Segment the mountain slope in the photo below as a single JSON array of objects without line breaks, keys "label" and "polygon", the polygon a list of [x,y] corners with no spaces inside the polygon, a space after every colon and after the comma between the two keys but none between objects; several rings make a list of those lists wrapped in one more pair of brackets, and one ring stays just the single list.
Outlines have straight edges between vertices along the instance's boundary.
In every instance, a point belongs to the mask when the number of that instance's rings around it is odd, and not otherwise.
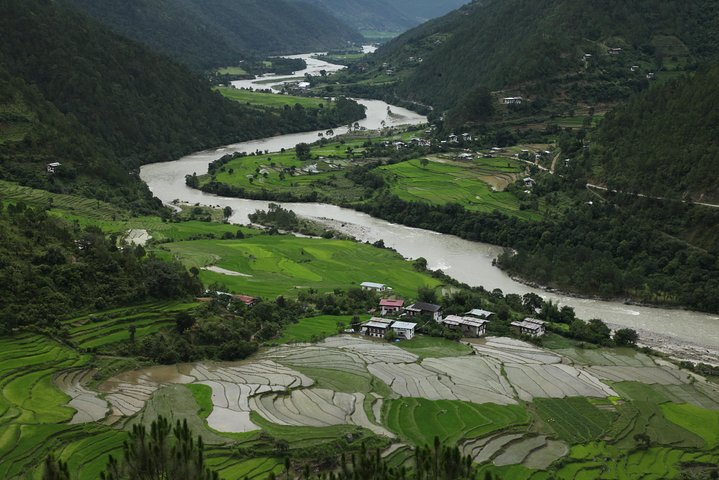
[{"label": "mountain slope", "polygon": [[211,1],[193,0],[64,0],[103,23],[118,33],[134,39],[193,67],[203,69],[220,66],[236,65],[240,59],[257,54],[293,53],[322,50],[345,45],[349,42],[361,42],[361,35],[321,9],[310,5],[286,0],[215,0]]},{"label": "mountain slope", "polygon": [[599,177],[613,188],[660,197],[680,197],[708,203],[719,203],[719,178],[716,174],[719,163],[719,88],[719,66],[691,78],[679,80],[654,88],[607,115],[597,134],[596,158],[601,166]]},{"label": "mountain slope", "polygon": [[[131,172],[143,163],[174,159],[189,152],[227,143],[266,136],[303,127],[285,121],[273,112],[234,103],[211,91],[207,81],[168,59],[111,32],[92,20],[55,2],[40,0],[4,0],[0,5],[0,30],[3,34],[0,50],[0,174],[4,178],[59,192],[73,192],[118,203],[122,202],[137,210],[157,207],[145,185]],[[44,165],[58,160],[64,167],[55,175],[47,175]]]},{"label": "mountain slope", "polygon": [[333,0],[302,0],[308,3],[320,6],[332,13],[341,20],[359,30],[374,30],[386,32],[402,32],[432,18],[440,16],[467,3],[467,0]]},{"label": "mountain slope", "polygon": [[[571,102],[606,102],[626,97],[640,88],[647,72],[691,68],[695,63],[716,56],[719,46],[719,3],[707,0],[608,0],[601,2],[585,0],[487,0],[472,3],[446,16],[420,26],[390,42],[377,52],[370,71],[379,71],[380,65],[389,64],[399,79],[395,89],[401,97],[448,108],[476,85],[535,98],[543,96],[562,97]],[[622,48],[616,55],[609,55],[609,48]],[[629,71],[632,64],[641,67],[635,72]]]}]

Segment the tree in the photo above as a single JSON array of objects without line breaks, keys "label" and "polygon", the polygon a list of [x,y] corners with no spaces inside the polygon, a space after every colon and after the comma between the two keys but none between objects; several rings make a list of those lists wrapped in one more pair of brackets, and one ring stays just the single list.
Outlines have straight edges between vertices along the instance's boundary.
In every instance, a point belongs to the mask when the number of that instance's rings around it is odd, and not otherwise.
[{"label": "tree", "polygon": [[231,217],[233,212],[232,208],[229,206],[225,206],[223,210],[223,217],[227,219]]},{"label": "tree", "polygon": [[386,341],[391,343],[392,342],[397,339],[397,335],[394,330],[390,328],[386,332],[384,337]]},{"label": "tree", "polygon": [[130,344],[131,343],[135,344],[136,333],[137,327],[133,324],[128,327],[129,337]]},{"label": "tree", "polygon": [[308,161],[311,157],[311,146],[306,143],[302,142],[295,145],[295,152],[298,159],[302,161]]},{"label": "tree", "polygon": [[638,334],[635,330],[627,328],[616,330],[613,339],[617,346],[635,346],[639,338]]},{"label": "tree", "polygon": [[181,334],[193,327],[195,323],[195,318],[187,312],[182,311],[178,313],[175,318],[176,327],[176,331]]},{"label": "tree", "polygon": [[219,480],[219,475],[205,466],[204,445],[201,436],[194,439],[186,421],[181,422],[178,420],[174,428],[165,417],[161,416],[151,424],[149,433],[144,425],[134,425],[128,439],[123,445],[123,459],[117,460],[110,455],[105,471],[99,476],[103,480]]},{"label": "tree", "polygon": [[419,161],[422,167],[425,168],[428,166],[429,162],[430,161],[426,158],[421,158],[420,161]]},{"label": "tree", "polygon": [[417,299],[422,302],[433,303],[437,302],[437,295],[435,289],[431,287],[427,286],[422,286],[417,289]]},{"label": "tree", "polygon": [[49,454],[45,461],[45,466],[42,477],[42,480],[70,480],[70,476],[68,467],[66,463],[60,460],[55,458],[53,454]]}]

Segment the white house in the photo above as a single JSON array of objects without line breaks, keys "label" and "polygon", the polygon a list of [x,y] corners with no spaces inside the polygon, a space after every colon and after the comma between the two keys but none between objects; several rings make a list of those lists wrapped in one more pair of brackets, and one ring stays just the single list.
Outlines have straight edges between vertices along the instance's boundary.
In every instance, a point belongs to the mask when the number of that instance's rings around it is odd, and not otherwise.
[{"label": "white house", "polygon": [[407,340],[411,340],[415,335],[416,324],[415,323],[400,321],[396,321],[392,323],[390,328],[393,330],[398,338],[402,338]]},{"label": "white house", "polygon": [[522,104],[524,100],[523,97],[504,97],[501,102],[502,104],[509,105],[515,105]]},{"label": "white house", "polygon": [[524,320],[520,321],[511,322],[511,327],[518,333],[522,335],[526,335],[536,337],[543,336],[545,333],[545,326],[546,322],[537,319],[531,318],[525,318]]},{"label": "white house", "polygon": [[392,289],[384,284],[383,284],[372,282],[363,282],[360,287],[364,290],[374,290],[379,292],[383,292]]},{"label": "white house", "polygon": [[46,169],[48,173],[56,173],[57,170],[61,167],[61,163],[57,162],[53,162],[46,165]]},{"label": "white house", "polygon": [[465,315],[482,319],[489,319],[495,313],[486,310],[480,309],[473,309],[465,313]]}]

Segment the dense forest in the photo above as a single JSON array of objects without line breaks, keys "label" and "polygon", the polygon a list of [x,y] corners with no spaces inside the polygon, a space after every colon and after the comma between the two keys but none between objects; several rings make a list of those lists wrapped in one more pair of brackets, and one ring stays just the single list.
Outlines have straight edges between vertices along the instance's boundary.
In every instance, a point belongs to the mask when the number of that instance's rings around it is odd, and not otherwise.
[{"label": "dense forest", "polygon": [[719,95],[719,66],[708,71],[654,88],[609,113],[599,128],[594,145],[596,151],[597,175],[600,181],[613,189],[655,196],[681,198],[697,201],[719,203],[719,176],[715,175],[719,163]]},{"label": "dense forest", "polygon": [[331,13],[348,24],[361,31],[402,32],[432,18],[440,16],[467,3],[467,0],[332,0],[303,0],[303,2],[319,6]]},{"label": "dense forest", "polygon": [[238,65],[240,61],[258,55],[318,51],[345,46],[350,42],[361,42],[362,37],[350,27],[323,10],[306,3],[299,3],[289,0],[216,0],[209,2],[197,0],[64,0],[100,21],[116,32],[145,44],[152,48],[194,68],[205,69],[222,66]]},{"label": "dense forest", "polygon": [[494,91],[505,90],[505,96],[522,95],[532,100],[560,99],[571,103],[606,103],[626,98],[646,84],[646,73],[692,69],[697,63],[716,56],[719,46],[719,5],[714,1],[644,0],[594,2],[589,0],[542,0],[530,2],[519,0],[491,0],[469,4],[446,16],[419,26],[390,42],[379,50],[359,78],[382,76],[389,67],[397,77],[394,91],[399,97],[433,105],[445,109],[453,106],[477,85]]},{"label": "dense forest", "polygon": [[202,287],[198,280],[190,276],[181,264],[166,262],[145,254],[143,247],[119,248],[115,236],[108,237],[96,227],[81,228],[49,215],[42,209],[27,208],[20,204],[11,204],[3,208],[0,203],[0,279],[0,297],[4,298],[0,306],[0,334],[8,333],[15,327],[33,325],[40,327],[52,327],[55,321],[77,311],[102,309],[139,302],[144,300],[180,298],[199,293]]}]

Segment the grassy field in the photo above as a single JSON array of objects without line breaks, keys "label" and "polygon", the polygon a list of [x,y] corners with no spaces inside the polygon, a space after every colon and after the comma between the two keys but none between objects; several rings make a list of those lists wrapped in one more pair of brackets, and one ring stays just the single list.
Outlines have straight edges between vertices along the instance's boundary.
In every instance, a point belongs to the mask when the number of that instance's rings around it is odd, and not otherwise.
[{"label": "grassy field", "polygon": [[[302,319],[297,323],[288,325],[283,332],[283,335],[273,343],[281,344],[295,342],[307,342],[333,335],[337,333],[339,329],[338,324],[343,324],[342,329],[349,328],[352,316],[341,316],[323,315]],[[368,320],[369,316],[361,316],[362,321]]]},{"label": "grassy field", "polygon": [[516,160],[492,158],[475,160],[471,162],[457,162],[449,160],[431,161],[424,168],[418,159],[385,166],[379,169],[384,175],[390,186],[392,193],[407,201],[421,201],[438,205],[457,203],[469,210],[488,212],[497,210],[510,215],[528,219],[538,219],[539,213],[520,209],[520,200],[512,193],[501,191],[493,191],[492,185],[498,182],[506,184],[516,178],[524,169]]},{"label": "grassy field", "polygon": [[278,108],[287,105],[292,106],[299,104],[306,108],[318,108],[321,106],[324,108],[331,108],[331,102],[316,98],[310,97],[292,96],[280,94],[259,92],[228,87],[217,87],[216,90],[225,97],[234,101],[250,105],[258,105]]},{"label": "grassy field", "polygon": [[295,294],[298,289],[314,288],[323,291],[331,291],[336,288],[347,289],[358,286],[365,281],[375,281],[387,284],[399,295],[414,296],[418,286],[426,285],[435,288],[440,282],[426,274],[417,272],[400,256],[394,252],[348,241],[299,238],[292,236],[267,236],[263,235],[242,240],[177,242],[161,245],[165,249],[187,266],[203,267],[212,264],[243,275],[227,275],[203,270],[200,277],[205,284],[220,282],[235,292],[270,297]]},{"label": "grassy field", "polygon": [[236,66],[226,67],[220,68],[216,70],[217,74],[222,75],[247,75],[247,72],[242,67]]},{"label": "grassy field", "polygon": [[682,404],[668,403],[661,406],[662,412],[667,419],[689,431],[698,435],[705,440],[707,448],[716,448],[719,444],[719,411],[713,410],[707,410],[687,404]]},{"label": "grassy field", "polygon": [[501,406],[493,404],[484,404],[480,405],[459,401],[444,400],[434,401],[418,398],[403,398],[386,402],[383,413],[384,423],[404,440],[416,445],[432,444],[435,436],[450,444],[456,444],[460,439],[481,437],[502,429],[527,424],[530,417],[526,410],[519,406]]},{"label": "grassy field", "polygon": [[587,442],[598,438],[608,429],[616,415],[604,410],[599,409],[583,397],[572,397],[563,399],[557,399],[539,398],[534,401],[541,419],[555,431],[559,439],[563,440],[570,444]]}]

